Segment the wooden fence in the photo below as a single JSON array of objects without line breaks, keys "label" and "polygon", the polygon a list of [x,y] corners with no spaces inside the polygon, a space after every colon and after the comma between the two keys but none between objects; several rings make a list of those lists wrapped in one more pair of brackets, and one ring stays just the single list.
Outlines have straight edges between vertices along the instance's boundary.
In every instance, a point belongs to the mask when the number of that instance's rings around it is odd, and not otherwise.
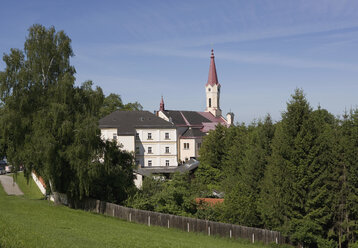
[{"label": "wooden fence", "polygon": [[285,238],[280,233],[280,232],[231,224],[223,223],[173,215],[124,207],[122,206],[98,200],[88,199],[85,200],[80,203],[75,204],[68,201],[66,195],[57,193],[54,193],[55,203],[57,203],[78,208],[88,211],[103,214],[132,222],[143,224],[150,226],[154,225],[169,228],[174,228],[189,232],[199,232],[207,234],[209,236],[218,236],[230,238],[234,238],[248,239],[253,243],[258,242],[262,242],[266,244],[272,243],[281,244],[285,243]]}]

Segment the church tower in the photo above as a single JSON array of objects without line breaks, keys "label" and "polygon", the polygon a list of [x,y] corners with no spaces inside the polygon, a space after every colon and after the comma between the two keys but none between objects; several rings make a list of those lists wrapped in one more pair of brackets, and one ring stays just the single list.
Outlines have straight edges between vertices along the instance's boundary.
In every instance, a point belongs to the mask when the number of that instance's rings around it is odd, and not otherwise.
[{"label": "church tower", "polygon": [[222,115],[222,112],[220,108],[220,90],[221,86],[218,81],[214,57],[214,52],[212,48],[211,53],[211,58],[209,70],[208,81],[205,87],[206,93],[206,108],[205,112],[209,112],[213,114],[216,118]]}]

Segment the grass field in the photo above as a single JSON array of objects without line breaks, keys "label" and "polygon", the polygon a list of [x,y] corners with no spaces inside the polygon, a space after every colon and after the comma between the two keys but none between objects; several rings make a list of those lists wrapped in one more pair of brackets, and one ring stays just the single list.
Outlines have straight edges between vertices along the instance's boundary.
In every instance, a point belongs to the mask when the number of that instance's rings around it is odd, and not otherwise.
[{"label": "grass field", "polygon": [[202,234],[188,233],[177,230],[163,228],[154,226],[150,227],[143,225],[131,223],[113,218],[68,208],[63,206],[55,206],[47,201],[43,200],[33,181],[28,186],[22,174],[19,174],[17,180],[25,195],[19,197],[6,195],[2,187],[0,185],[0,247],[24,247],[28,248],[35,247],[124,247],[189,247],[223,247],[228,248],[233,247],[248,248],[269,247],[258,244],[251,244],[245,241],[240,241],[206,236]]},{"label": "grass field", "polygon": [[15,181],[24,194],[24,197],[30,199],[43,199],[44,197],[41,192],[32,178],[27,182],[27,179],[24,177],[22,172],[21,172],[16,175],[14,174],[13,176]]}]

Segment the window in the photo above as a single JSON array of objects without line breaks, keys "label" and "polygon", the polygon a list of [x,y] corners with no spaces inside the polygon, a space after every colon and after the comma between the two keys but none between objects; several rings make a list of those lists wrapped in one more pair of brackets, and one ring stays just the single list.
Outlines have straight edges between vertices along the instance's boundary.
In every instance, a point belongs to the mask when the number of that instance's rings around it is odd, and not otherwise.
[{"label": "window", "polygon": [[211,98],[209,98],[209,107],[211,107]]},{"label": "window", "polygon": [[170,147],[165,147],[165,153],[170,153],[169,148]]},{"label": "window", "polygon": [[139,154],[140,152],[140,151],[139,147],[136,147],[136,154]]},{"label": "window", "polygon": [[139,133],[136,133],[136,139],[139,139]]},{"label": "window", "polygon": [[139,160],[136,160],[136,165],[139,166],[140,162]]},{"label": "window", "polygon": [[117,134],[115,133],[113,133],[113,140],[117,140]]},{"label": "window", "polygon": [[165,133],[165,139],[167,140],[171,139],[169,137],[169,133]]},{"label": "window", "polygon": [[185,150],[189,149],[189,143],[184,143],[184,148]]},{"label": "window", "polygon": [[169,160],[166,160],[165,163],[166,166],[169,166]]},{"label": "window", "polygon": [[148,160],[148,165],[149,167],[152,166],[152,160]]},{"label": "window", "polygon": [[211,90],[211,88],[208,88],[209,93]]},{"label": "window", "polygon": [[152,133],[148,133],[148,140],[152,140]]},{"label": "window", "polygon": [[152,154],[152,147],[148,147],[148,154]]},{"label": "window", "polygon": [[201,148],[201,143],[197,143],[198,150],[199,149]]}]

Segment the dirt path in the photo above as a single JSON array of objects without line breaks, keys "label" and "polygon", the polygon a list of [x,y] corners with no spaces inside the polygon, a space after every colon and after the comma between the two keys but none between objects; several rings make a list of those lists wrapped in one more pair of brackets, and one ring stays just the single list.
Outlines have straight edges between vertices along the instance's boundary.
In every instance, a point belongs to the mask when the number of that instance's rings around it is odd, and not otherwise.
[{"label": "dirt path", "polygon": [[23,195],[23,193],[19,188],[18,186],[14,181],[12,176],[2,175],[0,175],[0,181],[5,191],[8,195]]}]

